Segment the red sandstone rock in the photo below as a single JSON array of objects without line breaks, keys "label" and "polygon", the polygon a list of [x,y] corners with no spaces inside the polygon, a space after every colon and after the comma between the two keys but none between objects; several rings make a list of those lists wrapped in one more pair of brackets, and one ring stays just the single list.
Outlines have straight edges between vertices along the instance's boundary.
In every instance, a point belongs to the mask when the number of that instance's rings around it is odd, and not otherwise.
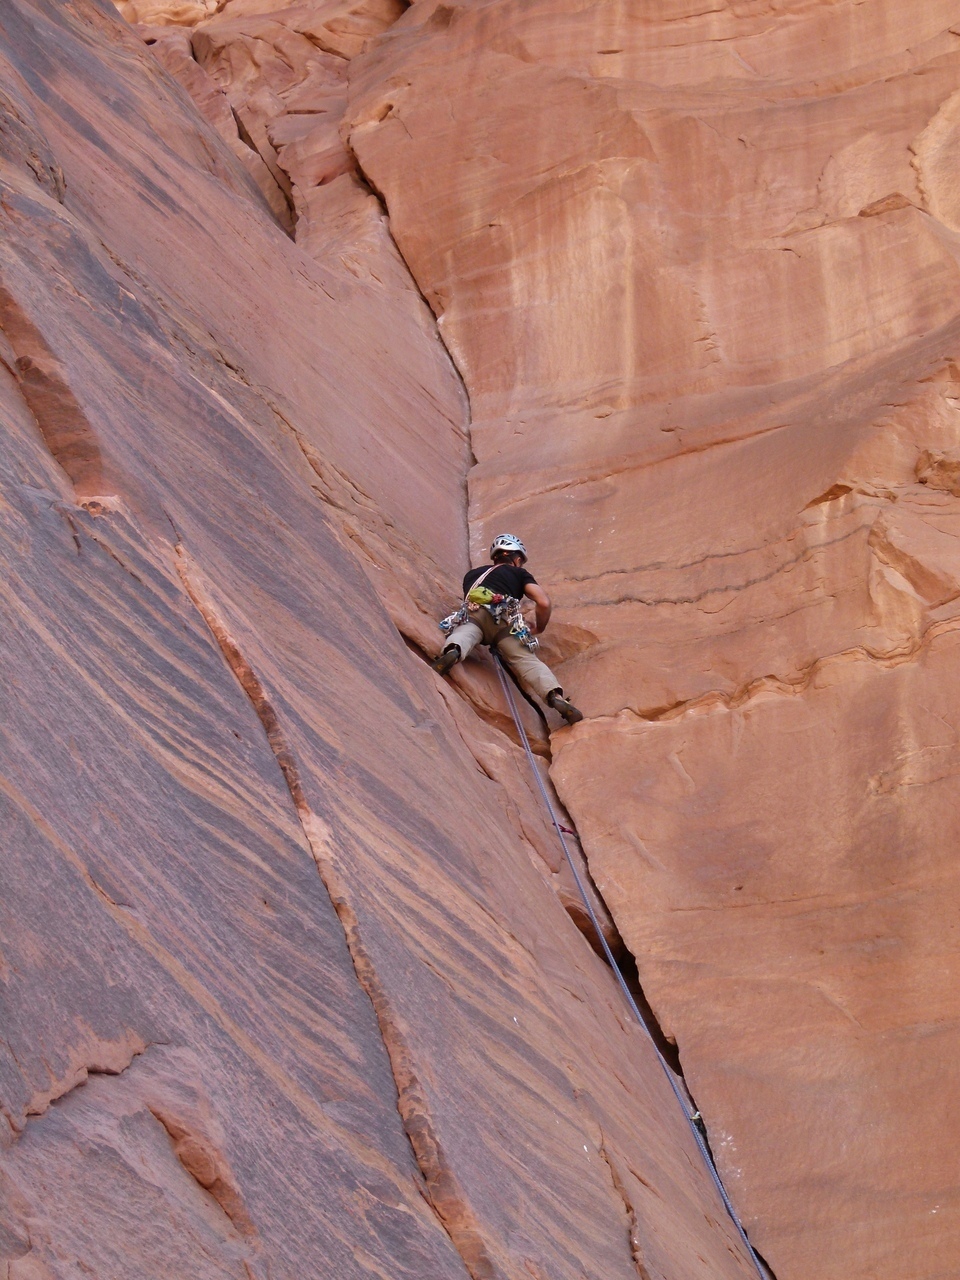
[{"label": "red sandstone rock", "polygon": [[157,58],[174,79],[187,91],[205,118],[226,141],[263,195],[277,220],[286,230],[292,231],[294,226],[289,196],[250,141],[241,137],[238,120],[225,93],[203,69],[194,57],[189,34],[180,28],[144,27],[141,32]]},{"label": "red sandstone rock", "polygon": [[956,1270],[960,1206],[949,1098],[960,1045],[955,991],[957,682],[951,657],[960,582],[956,493],[958,309],[956,146],[960,7],[956,2],[590,5],[568,0],[421,1],[352,65],[347,136],[367,177],[387,201],[393,233],[463,373],[472,404],[471,528],[475,550],[504,525],[528,538],[543,578],[557,584],[560,671],[590,719],[556,740],[553,775],[577,823],[597,882],[637,959],[644,988],[679,1050],[736,1204],[780,1280],[938,1278]]},{"label": "red sandstone rock", "polygon": [[433,623],[466,560],[463,482],[468,457],[462,392],[415,287],[306,253],[278,227],[235,157],[132,32],[94,1],[11,0],[0,15],[0,60],[16,129],[1,130],[0,346],[4,723],[3,997],[0,1261],[11,1277],[350,1277],[726,1278],[752,1274],[658,1065],[613,982],[549,887],[542,816],[515,798],[516,754],[400,638],[436,643]]}]

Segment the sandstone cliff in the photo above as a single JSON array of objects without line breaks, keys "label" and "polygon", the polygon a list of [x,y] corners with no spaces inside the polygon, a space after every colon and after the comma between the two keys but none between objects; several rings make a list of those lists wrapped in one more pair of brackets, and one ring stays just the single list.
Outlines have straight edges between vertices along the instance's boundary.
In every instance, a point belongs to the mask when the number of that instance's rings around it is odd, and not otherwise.
[{"label": "sandstone cliff", "polygon": [[466,559],[467,402],[427,307],[391,249],[380,211],[364,212],[372,242],[316,257],[292,242],[257,184],[133,31],[106,4],[17,1],[0,13],[4,87],[0,270],[3,333],[4,819],[2,1260],[8,1277],[502,1277],[747,1275],[750,1271],[647,1042],[553,888],[555,855],[513,744],[405,645],[376,588],[414,642],[434,642],[434,621]]},{"label": "sandstone cliff", "polygon": [[695,1096],[736,1210],[779,1280],[953,1276],[960,1250],[952,1088],[956,1065],[958,695],[950,661],[960,623],[957,140],[960,94],[959,0],[585,3],[581,0],[121,0],[9,0],[0,13],[0,401],[3,405],[4,877],[0,1274],[16,1280],[68,1277],[385,1277],[698,1280],[755,1275],[648,1041],[596,953],[487,662],[439,682],[423,662],[461,570],[503,526],[524,534],[559,608],[545,649],[589,717],[573,731],[525,720],[580,835],[592,875]]}]

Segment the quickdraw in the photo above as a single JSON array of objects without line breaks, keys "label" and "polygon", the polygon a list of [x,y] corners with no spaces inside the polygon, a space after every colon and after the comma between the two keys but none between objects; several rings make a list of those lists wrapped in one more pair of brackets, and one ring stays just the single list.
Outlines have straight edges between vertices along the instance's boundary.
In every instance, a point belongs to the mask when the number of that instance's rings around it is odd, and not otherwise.
[{"label": "quickdraw", "polygon": [[487,608],[497,622],[509,627],[509,634],[515,637],[531,651],[539,647],[539,641],[532,633],[521,611],[521,603],[519,599],[508,596],[495,597],[494,602],[481,606]]}]

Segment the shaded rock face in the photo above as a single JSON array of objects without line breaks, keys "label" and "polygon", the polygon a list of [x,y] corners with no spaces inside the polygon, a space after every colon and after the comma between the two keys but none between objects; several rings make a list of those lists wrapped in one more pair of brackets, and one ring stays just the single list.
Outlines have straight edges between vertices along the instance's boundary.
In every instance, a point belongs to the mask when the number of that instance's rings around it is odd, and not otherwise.
[{"label": "shaded rock face", "polygon": [[[503,1280],[729,1278],[753,1274],[650,1045],[565,907],[555,851],[483,664],[444,684],[421,661],[467,555],[465,480],[470,461],[465,394],[427,309],[346,151],[340,157],[370,236],[356,242],[305,215],[279,139],[254,155],[236,122],[259,89],[233,77],[233,46],[208,28],[209,71],[180,43],[157,56],[100,0],[9,0],[0,13],[0,341],[3,745],[2,1036],[0,1043],[0,1273],[12,1280],[70,1277],[368,1277]],[[242,127],[251,140],[291,115],[295,84],[276,82]],[[214,6],[185,4],[131,14],[178,37]],[[211,124],[163,66],[191,79]]]},{"label": "shaded rock face", "polygon": [[472,402],[471,534],[475,552],[504,525],[528,538],[561,606],[553,651],[588,720],[556,741],[552,776],[577,822],[596,881],[638,963],[644,990],[679,1050],[728,1184],[751,1232],[780,1278],[952,1276],[960,1253],[960,1206],[952,1099],[959,1056],[956,928],[960,700],[955,653],[960,614],[957,168],[960,4],[949,2],[663,4],[420,2],[353,64],[347,136],[368,178],[386,197],[393,233],[463,374]]}]

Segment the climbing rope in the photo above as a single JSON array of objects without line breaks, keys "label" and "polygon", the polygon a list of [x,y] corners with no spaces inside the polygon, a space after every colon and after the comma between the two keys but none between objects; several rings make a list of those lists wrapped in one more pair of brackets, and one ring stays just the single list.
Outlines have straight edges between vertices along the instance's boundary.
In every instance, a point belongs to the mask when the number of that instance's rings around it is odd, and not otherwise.
[{"label": "climbing rope", "polygon": [[707,1168],[733,1224],[762,1280],[772,1280],[771,1274],[751,1244],[728,1195],[699,1125],[699,1112],[692,1112],[672,1070],[654,1039],[605,936],[583,880],[564,837],[569,830],[561,825],[539,770],[510,685],[502,658],[495,652],[497,673],[509,708],[545,805],[589,917],[607,960],[632,1011],[652,1047],[682,1110]]}]

